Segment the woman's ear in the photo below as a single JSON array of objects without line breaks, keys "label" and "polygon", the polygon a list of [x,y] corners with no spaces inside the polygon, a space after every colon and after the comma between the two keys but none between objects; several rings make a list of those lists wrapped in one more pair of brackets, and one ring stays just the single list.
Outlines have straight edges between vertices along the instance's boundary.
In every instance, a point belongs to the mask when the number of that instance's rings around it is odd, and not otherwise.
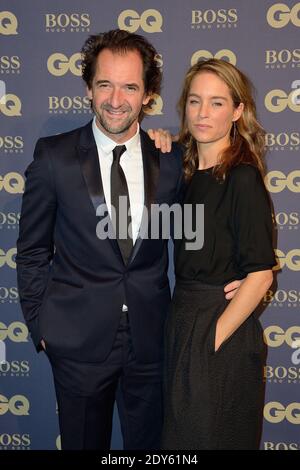
[{"label": "woman's ear", "polygon": [[233,122],[238,120],[241,116],[243,112],[244,108],[244,103],[240,103],[234,110],[233,116],[233,120],[232,120]]}]

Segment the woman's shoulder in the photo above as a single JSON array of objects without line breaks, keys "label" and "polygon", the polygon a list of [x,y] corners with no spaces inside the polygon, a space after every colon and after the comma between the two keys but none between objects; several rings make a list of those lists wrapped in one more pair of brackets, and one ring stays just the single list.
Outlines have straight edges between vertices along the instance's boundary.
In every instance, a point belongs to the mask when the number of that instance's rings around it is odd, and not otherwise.
[{"label": "woman's shoulder", "polygon": [[245,188],[250,186],[253,184],[261,183],[263,180],[260,172],[258,168],[250,164],[241,163],[231,168],[230,173],[230,180],[235,184],[240,185]]}]

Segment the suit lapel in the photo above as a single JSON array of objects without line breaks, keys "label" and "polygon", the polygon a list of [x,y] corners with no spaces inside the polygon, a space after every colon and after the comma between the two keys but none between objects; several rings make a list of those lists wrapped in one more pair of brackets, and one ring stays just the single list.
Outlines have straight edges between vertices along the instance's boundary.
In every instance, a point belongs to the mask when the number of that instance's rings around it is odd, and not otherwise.
[{"label": "suit lapel", "polygon": [[[155,147],[154,143],[145,132],[141,129],[141,146],[143,162],[144,178],[144,195],[145,203],[144,203],[147,213],[144,209],[142,224],[141,222],[141,226],[148,230],[149,222],[150,222],[151,206],[154,201],[154,199],[157,187],[160,169],[159,150]],[[140,233],[134,245],[129,262],[130,263],[134,260],[142,244],[143,238],[143,233]],[[144,222],[145,218],[148,213],[148,220],[146,224]]]},{"label": "suit lapel", "polygon": [[[106,204],[104,194],[99,159],[98,152],[92,129],[92,121],[82,128],[78,148],[79,160],[82,173],[88,190],[89,196],[95,211],[95,214],[99,205]],[[118,255],[122,260],[122,256],[116,239],[109,239],[112,244],[114,249]]]}]

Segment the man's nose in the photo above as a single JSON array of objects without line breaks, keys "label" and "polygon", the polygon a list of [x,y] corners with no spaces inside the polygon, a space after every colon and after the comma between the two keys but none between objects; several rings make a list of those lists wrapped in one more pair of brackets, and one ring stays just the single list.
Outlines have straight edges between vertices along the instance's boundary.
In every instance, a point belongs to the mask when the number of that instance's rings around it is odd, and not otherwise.
[{"label": "man's nose", "polygon": [[110,100],[109,100],[112,107],[116,108],[120,107],[123,103],[122,95],[122,91],[120,89],[114,88],[111,93],[110,98]]}]

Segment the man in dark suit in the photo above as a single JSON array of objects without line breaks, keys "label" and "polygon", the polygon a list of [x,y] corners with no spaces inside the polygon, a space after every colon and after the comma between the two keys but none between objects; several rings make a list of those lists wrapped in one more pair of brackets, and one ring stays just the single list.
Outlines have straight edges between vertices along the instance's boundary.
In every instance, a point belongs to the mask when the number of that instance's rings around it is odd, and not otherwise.
[{"label": "man in dark suit", "polygon": [[[167,274],[168,260],[167,239],[143,239],[140,229],[145,211],[154,203],[173,204],[178,200],[182,187],[181,150],[175,143],[169,153],[162,154],[139,125],[145,109],[151,105],[151,96],[160,91],[161,75],[155,60],[156,51],[144,37],[124,31],[117,30],[89,37],[83,48],[83,76],[95,115],[94,120],[83,127],[64,134],[40,139],[35,148],[34,159],[26,171],[27,180],[23,200],[16,260],[20,298],[25,319],[37,349],[45,349],[52,367],[58,404],[62,449],[110,449],[113,408],[117,400],[125,449],[159,449],[162,421],[162,361],[164,324],[170,301],[170,291]],[[103,218],[98,211],[105,203],[116,238],[101,237],[98,228]],[[130,206],[130,214],[124,214],[118,201],[122,195]],[[130,235],[124,239],[119,233],[119,215]]]},{"label": "man in dark suit", "polygon": [[[26,171],[26,188],[23,198],[17,258],[18,281],[21,303],[26,321],[37,349],[44,348],[52,365],[59,412],[62,449],[110,449],[113,406],[117,398],[125,449],[157,449],[159,445],[162,417],[161,378],[163,330],[170,299],[170,292],[167,274],[168,257],[166,240],[141,239],[139,232],[144,206],[149,209],[153,202],[171,204],[177,200],[182,178],[180,152],[175,143],[171,153],[161,154],[147,134],[139,128],[139,122],[146,107],[151,105],[151,95],[160,91],[161,74],[155,60],[156,51],[143,37],[118,30],[88,38],[83,48],[83,75],[96,118],[83,127],[64,134],[40,139],[35,148],[34,159]],[[105,202],[110,215],[112,202],[119,195],[127,195],[130,199],[132,238],[129,244],[120,239],[100,239],[95,232],[100,219],[96,214],[97,208]],[[115,155],[121,149],[121,155]]]}]

